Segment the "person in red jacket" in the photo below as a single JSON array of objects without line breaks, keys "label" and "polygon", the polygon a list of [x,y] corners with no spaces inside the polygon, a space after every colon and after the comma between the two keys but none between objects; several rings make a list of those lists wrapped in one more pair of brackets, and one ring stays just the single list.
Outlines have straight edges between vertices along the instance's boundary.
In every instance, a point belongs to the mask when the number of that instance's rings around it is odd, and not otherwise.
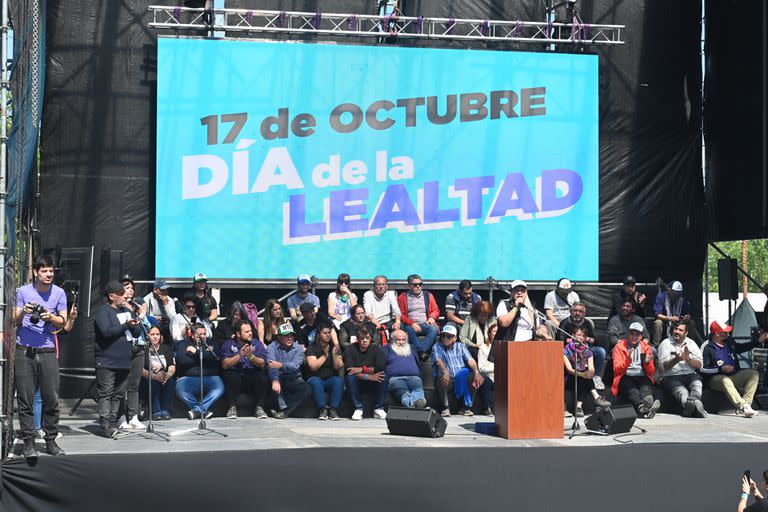
[{"label": "person in red jacket", "polygon": [[627,339],[618,341],[613,350],[613,356],[614,377],[612,391],[615,396],[631,403],[637,412],[639,416],[649,419],[655,415],[660,406],[659,400],[654,400],[653,393],[653,376],[655,372],[653,353],[649,344],[642,337],[643,327],[639,322],[634,322],[629,326]]},{"label": "person in red jacket", "polygon": [[[401,315],[401,321],[403,325],[403,330],[408,334],[409,342],[418,353],[421,360],[427,360],[431,349],[434,344],[439,331],[437,325],[440,312],[433,294],[423,289],[423,281],[420,275],[412,274],[407,277],[409,290],[400,294],[397,300]],[[424,336],[423,340],[419,340],[419,336]]]}]

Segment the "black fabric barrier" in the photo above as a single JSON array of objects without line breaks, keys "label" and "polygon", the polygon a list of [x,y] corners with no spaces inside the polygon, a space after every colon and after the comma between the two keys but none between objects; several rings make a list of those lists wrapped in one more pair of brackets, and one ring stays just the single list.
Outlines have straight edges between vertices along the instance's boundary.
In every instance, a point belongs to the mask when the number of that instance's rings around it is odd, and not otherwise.
[{"label": "black fabric barrier", "polygon": [[765,63],[768,58],[765,36],[768,29],[768,3],[745,0],[706,0],[706,18],[705,139],[707,151],[707,201],[710,224],[709,235],[711,240],[730,240],[764,238],[768,237],[768,170],[766,166],[766,127],[764,114],[766,102],[766,72]]},{"label": "black fabric barrier", "polygon": [[[701,278],[705,256],[705,239],[700,137],[700,2],[696,0],[673,2],[595,0],[578,4],[585,22],[625,24],[625,46],[598,48],[600,59],[600,280],[616,282],[629,272],[643,282],[658,278],[682,280],[695,310],[700,311]],[[138,279],[154,279],[154,174],[155,158],[156,32],[149,29],[148,1],[79,3],[48,1],[47,71],[41,140],[40,221],[42,247],[95,245],[98,252],[105,243],[124,252],[125,270]],[[412,0],[404,2],[405,14],[470,19],[544,20],[543,3],[537,0],[461,0],[443,3]],[[371,13],[373,4],[359,0],[312,1],[269,0],[257,6],[266,9]],[[61,347],[69,366],[91,366],[88,327],[72,336],[88,348],[71,343]],[[427,41],[404,43],[446,47],[515,50],[541,50],[542,46]],[[612,291],[602,290],[592,295],[591,314],[607,314]],[[428,269],[404,269],[403,274],[419,272],[429,281]],[[227,1],[227,7],[254,7],[252,3]],[[179,219],[178,230],[195,228],[184,219]],[[493,276],[501,280],[526,276]],[[563,277],[553,268],[552,280]],[[93,283],[100,281],[97,268]],[[312,37],[311,42],[330,38]],[[212,234],[212,248],[218,242]]]},{"label": "black fabric barrier", "polygon": [[655,506],[660,510],[736,510],[742,471],[751,467],[753,478],[760,475],[766,466],[763,444],[709,444],[618,445],[607,447],[487,448],[354,448],[65,456],[56,458],[41,456],[36,466],[28,466],[22,459],[3,464],[1,510],[111,510],[240,510],[303,511],[376,510],[500,510],[547,511],[552,510],[646,512]]}]

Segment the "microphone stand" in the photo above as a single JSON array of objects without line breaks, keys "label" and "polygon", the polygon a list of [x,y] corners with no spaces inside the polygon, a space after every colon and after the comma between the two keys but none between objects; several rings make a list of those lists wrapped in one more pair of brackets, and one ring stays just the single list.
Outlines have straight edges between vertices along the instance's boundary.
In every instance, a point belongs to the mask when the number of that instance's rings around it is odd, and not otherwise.
[{"label": "microphone stand", "polygon": [[200,396],[200,420],[196,429],[190,431],[197,435],[215,434],[224,437],[228,437],[228,435],[208,427],[207,426],[205,418],[206,412],[203,408],[204,393],[203,360],[203,353],[206,349],[210,351],[218,361],[218,358],[210,345],[205,341],[200,342],[199,338],[192,328],[187,319],[189,326],[189,331],[191,334],[191,339],[196,342],[199,362]]},{"label": "microphone stand", "polygon": [[[579,355],[577,351],[574,355],[574,383],[573,414],[574,420],[570,428],[571,432],[567,439],[572,439],[581,428],[578,418],[577,412],[578,394],[578,376],[575,374],[578,372],[579,362]],[[610,434],[604,432],[594,431],[588,429],[582,432],[588,434],[606,436]],[[542,320],[546,321],[548,320],[545,315],[533,307],[533,313],[538,316]],[[559,327],[552,324],[554,328],[571,339],[573,336]],[[528,309],[532,309],[525,306]]]},{"label": "microphone stand", "polygon": [[[148,374],[149,372],[148,385],[148,408],[149,414],[145,431],[131,432],[126,432],[118,434],[113,438],[120,439],[136,436],[140,436],[146,439],[151,439],[153,435],[162,440],[170,443],[170,435],[156,430],[152,418],[153,414],[152,407],[152,380],[151,365],[149,365]],[[153,347],[148,335],[146,327],[136,313],[136,317],[139,321],[138,324],[141,330],[146,343],[149,345],[150,352],[154,351],[155,356],[159,356],[157,350]],[[142,364],[142,372],[143,374],[144,364]]]}]

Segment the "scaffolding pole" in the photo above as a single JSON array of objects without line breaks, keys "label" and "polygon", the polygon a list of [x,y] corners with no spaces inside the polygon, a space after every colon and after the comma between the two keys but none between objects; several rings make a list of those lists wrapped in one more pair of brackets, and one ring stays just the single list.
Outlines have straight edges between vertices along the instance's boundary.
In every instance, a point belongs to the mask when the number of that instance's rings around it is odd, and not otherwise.
[{"label": "scaffolding pole", "polygon": [[148,7],[153,16],[148,26],[155,29],[169,29],[178,32],[188,31],[198,36],[201,31],[222,31],[232,34],[302,34],[350,36],[360,37],[421,39],[527,43],[549,45],[554,44],[581,47],[589,45],[623,45],[622,32],[624,25],[614,25],[582,23],[576,18],[570,23],[511,20],[491,20],[415,17],[392,14],[383,16],[377,15],[235,9],[224,8],[214,9],[161,6],[153,5]]},{"label": "scaffolding pole", "polygon": [[0,49],[0,107],[0,225],[3,235],[0,241],[0,448],[5,456],[6,436],[14,434],[6,431],[5,412],[7,404],[4,403],[5,392],[4,381],[6,374],[6,364],[5,345],[6,329],[5,273],[7,245],[9,237],[15,235],[8,232],[6,218],[7,174],[7,149],[8,135],[7,131],[8,115],[7,105],[9,97],[8,63],[9,9],[8,0],[1,0],[0,5]]}]

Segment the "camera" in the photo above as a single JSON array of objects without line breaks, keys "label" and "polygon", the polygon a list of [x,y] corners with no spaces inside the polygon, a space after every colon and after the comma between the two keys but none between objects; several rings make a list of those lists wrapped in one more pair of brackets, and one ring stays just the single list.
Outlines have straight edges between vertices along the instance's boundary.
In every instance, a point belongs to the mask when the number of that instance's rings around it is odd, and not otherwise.
[{"label": "camera", "polygon": [[48,311],[43,306],[36,303],[32,303],[34,308],[30,314],[30,322],[33,324],[37,324],[41,321],[40,315]]}]

